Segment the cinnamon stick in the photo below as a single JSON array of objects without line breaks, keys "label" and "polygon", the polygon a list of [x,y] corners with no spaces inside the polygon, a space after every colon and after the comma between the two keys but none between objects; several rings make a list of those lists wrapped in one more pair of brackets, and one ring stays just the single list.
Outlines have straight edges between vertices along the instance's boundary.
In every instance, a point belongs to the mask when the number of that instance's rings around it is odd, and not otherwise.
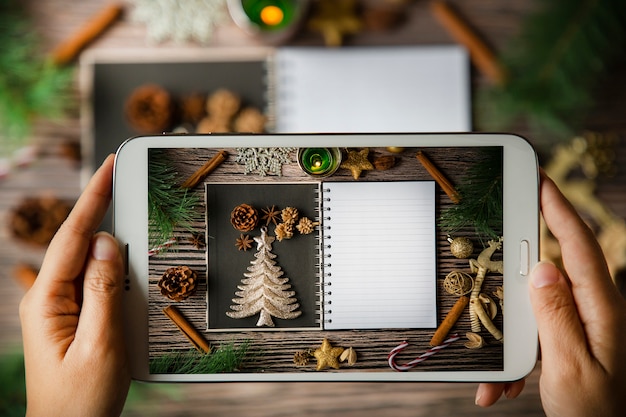
[{"label": "cinnamon stick", "polygon": [[506,80],[506,73],[491,50],[462,18],[455,10],[444,1],[439,0],[431,1],[431,9],[436,18],[455,40],[466,47],[470,53],[470,57],[478,69],[495,84],[502,85]]},{"label": "cinnamon stick", "polygon": [[74,60],[84,48],[98,37],[116,21],[121,15],[123,11],[123,5],[114,3],[107,6],[88,20],[85,24],[67,39],[60,44],[52,51],[51,56],[52,61],[58,65],[64,65]]},{"label": "cinnamon stick", "polygon": [[449,197],[453,203],[458,204],[461,199],[460,195],[449,180],[444,176],[441,172],[430,160],[422,151],[418,151],[416,157],[428,172],[431,176],[440,186],[443,190]]},{"label": "cinnamon stick", "polygon": [[431,339],[430,344],[432,346],[438,346],[442,344],[446,338],[451,329],[458,320],[469,302],[469,298],[465,296],[461,296],[453,306],[435,332],[435,333]]},{"label": "cinnamon stick", "polygon": [[193,345],[198,350],[206,354],[210,353],[211,349],[209,344],[203,336],[193,327],[176,307],[172,305],[164,308],[163,313],[174,322],[174,323]]},{"label": "cinnamon stick", "polygon": [[181,186],[183,188],[193,188],[197,185],[208,175],[213,171],[222,163],[226,160],[228,154],[225,150],[221,150],[215,155],[199,169],[186,180]]}]

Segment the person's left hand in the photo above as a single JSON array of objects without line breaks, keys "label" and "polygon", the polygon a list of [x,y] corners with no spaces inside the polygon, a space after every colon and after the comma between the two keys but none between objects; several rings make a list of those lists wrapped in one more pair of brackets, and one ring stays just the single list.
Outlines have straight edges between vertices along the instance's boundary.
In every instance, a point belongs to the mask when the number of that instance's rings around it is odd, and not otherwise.
[{"label": "person's left hand", "polygon": [[117,241],[107,233],[94,233],[103,218],[111,199],[113,158],[109,157],[90,181],[74,208],[51,242],[38,277],[21,302],[20,309],[24,347],[27,397],[27,416],[113,416],[121,413],[129,389],[130,379],[123,336],[121,299],[123,288],[123,264]]}]

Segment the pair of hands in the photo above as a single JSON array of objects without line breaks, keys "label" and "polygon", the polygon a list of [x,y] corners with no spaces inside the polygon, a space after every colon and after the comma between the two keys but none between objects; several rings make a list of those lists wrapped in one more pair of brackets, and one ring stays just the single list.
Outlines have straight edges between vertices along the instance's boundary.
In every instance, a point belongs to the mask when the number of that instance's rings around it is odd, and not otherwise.
[{"label": "pair of hands", "polygon": [[[111,200],[113,158],[109,157],[95,174],[78,201],[74,209],[51,243],[38,278],[20,305],[24,344],[28,406],[26,415],[93,416],[113,416],[121,413],[130,382],[122,328],[121,298],[123,289],[123,271],[122,260],[116,240],[106,233],[94,234]],[[529,287],[532,304],[538,325],[543,365],[540,385],[542,402],[547,416],[618,416],[626,407],[626,342],[626,303],[612,283],[602,252],[593,235],[550,179],[543,177],[541,188],[541,206],[546,223],[560,243],[567,276],[551,264],[541,263],[532,271]],[[475,403],[481,406],[493,405],[504,393],[507,398],[518,397],[525,384],[521,381],[504,384],[479,384]]]}]

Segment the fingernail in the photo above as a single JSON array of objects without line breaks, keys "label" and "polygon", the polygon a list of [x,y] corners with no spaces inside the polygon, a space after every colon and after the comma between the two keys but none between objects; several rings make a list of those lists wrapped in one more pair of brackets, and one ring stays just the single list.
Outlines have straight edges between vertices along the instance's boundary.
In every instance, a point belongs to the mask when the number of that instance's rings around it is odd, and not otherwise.
[{"label": "fingernail", "polygon": [[119,254],[119,249],[117,243],[113,237],[105,233],[99,233],[94,236],[92,242],[92,257],[97,260],[102,260],[107,261],[116,259]]},{"label": "fingernail", "polygon": [[531,280],[533,287],[537,289],[552,285],[558,281],[559,277],[558,272],[553,264],[546,262],[539,262],[534,268],[532,272],[532,276]]},{"label": "fingernail", "polygon": [[482,385],[479,385],[477,389],[475,400],[475,405],[481,405],[479,404],[481,397],[482,399]]}]

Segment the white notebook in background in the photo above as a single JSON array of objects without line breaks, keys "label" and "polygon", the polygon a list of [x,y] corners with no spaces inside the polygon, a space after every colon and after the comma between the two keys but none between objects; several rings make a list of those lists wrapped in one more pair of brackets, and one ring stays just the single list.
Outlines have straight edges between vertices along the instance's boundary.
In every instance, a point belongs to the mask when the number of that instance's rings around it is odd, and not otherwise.
[{"label": "white notebook in background", "polygon": [[278,48],[275,54],[275,63],[274,67],[276,131],[281,133],[324,132],[463,132],[471,130],[470,68],[467,52],[461,47],[453,45],[445,46],[348,47],[339,49],[292,47]]},{"label": "white notebook in background", "polygon": [[435,186],[433,181],[402,181],[398,182],[323,182],[322,187],[324,216],[323,245],[324,330],[348,329],[397,328],[436,328],[436,253],[435,220]]}]

